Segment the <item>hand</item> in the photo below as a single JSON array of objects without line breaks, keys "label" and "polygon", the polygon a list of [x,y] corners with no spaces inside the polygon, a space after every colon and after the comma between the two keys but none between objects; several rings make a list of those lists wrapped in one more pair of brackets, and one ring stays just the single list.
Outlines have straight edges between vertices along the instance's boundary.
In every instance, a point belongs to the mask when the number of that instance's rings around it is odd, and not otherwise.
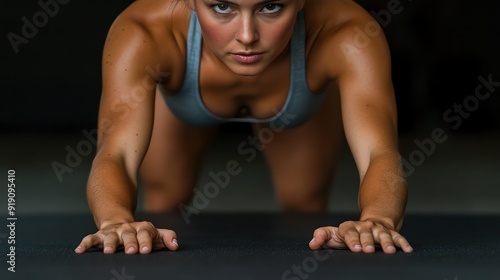
[{"label": "hand", "polygon": [[178,250],[178,245],[175,231],[164,229],[157,229],[154,225],[149,222],[134,222],[132,223],[127,223],[106,225],[94,234],[87,235],[81,242],[75,250],[75,252],[80,254],[85,252],[89,249],[95,247],[103,250],[104,254],[111,254],[115,253],[117,249],[124,249],[126,254],[137,254],[135,253],[147,254],[155,250],[166,248],[173,251]]},{"label": "hand", "polygon": [[348,221],[343,223],[338,227],[322,227],[315,230],[313,237],[309,245],[312,250],[317,250],[324,244],[329,247],[335,249],[344,249],[348,248],[353,252],[358,252],[371,253],[375,252],[375,245],[380,245],[385,253],[390,254],[396,253],[396,248],[400,248],[406,253],[411,253],[413,249],[405,238],[396,231],[390,229],[380,223],[369,220],[367,221]]}]

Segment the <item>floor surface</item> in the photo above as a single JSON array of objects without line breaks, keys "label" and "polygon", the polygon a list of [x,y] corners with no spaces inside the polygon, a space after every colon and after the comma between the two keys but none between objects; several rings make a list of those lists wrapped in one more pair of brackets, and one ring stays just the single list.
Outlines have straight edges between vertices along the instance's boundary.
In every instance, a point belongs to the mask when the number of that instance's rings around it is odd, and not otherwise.
[{"label": "floor surface", "polygon": [[[445,143],[434,143],[434,149],[430,143],[432,129],[400,137],[400,149],[409,183],[409,197],[407,213],[441,213],[500,214],[500,145],[500,133],[448,134]],[[95,150],[92,134],[85,131],[69,134],[15,133],[3,134],[0,138],[0,171],[7,176],[7,170],[12,169],[16,170],[17,190],[17,212],[22,214],[41,213],[89,213],[85,196],[85,186]],[[238,154],[237,146],[251,135],[242,132],[234,133],[225,132],[219,135],[208,153],[198,185],[200,189],[214,180],[207,174],[224,170],[228,161],[237,161],[243,171],[237,176],[232,177],[229,185],[220,191],[216,197],[210,200],[205,212],[278,212],[280,208],[275,199],[269,170],[260,155],[251,162],[247,162],[244,156]],[[352,212],[357,211],[357,187],[359,183],[355,165],[345,144],[339,160],[335,179],[331,186],[329,210],[333,212],[345,211]],[[416,142],[427,143],[425,147],[423,152]],[[6,202],[3,198],[0,202],[0,209],[5,209]],[[142,198],[138,208],[142,210]]]}]

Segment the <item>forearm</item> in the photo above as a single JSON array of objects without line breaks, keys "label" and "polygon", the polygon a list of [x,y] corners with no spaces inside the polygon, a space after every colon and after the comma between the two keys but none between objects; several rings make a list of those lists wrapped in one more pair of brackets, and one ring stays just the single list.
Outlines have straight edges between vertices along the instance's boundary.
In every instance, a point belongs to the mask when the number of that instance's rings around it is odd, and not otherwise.
[{"label": "forearm", "polygon": [[395,153],[385,153],[372,160],[365,175],[363,176],[359,192],[358,202],[361,212],[360,220],[377,220],[396,230],[400,229],[403,222],[408,193],[406,179],[403,172],[399,154]]},{"label": "forearm", "polygon": [[108,158],[104,158],[98,154],[93,163],[87,186],[87,193],[88,203],[96,224],[99,229],[104,225],[114,223],[133,222],[137,199],[137,185],[135,177],[128,174],[124,165],[119,160]]}]

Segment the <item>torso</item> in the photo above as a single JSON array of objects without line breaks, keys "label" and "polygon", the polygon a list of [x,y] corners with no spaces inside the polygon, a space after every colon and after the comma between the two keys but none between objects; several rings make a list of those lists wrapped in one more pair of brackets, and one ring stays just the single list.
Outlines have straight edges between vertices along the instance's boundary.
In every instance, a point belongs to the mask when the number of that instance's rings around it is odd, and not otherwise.
[{"label": "torso", "polygon": [[[203,49],[202,53],[199,77],[201,97],[207,109],[215,115],[226,118],[232,118],[247,114],[259,119],[264,119],[272,117],[276,108],[282,108],[287,98],[290,85],[290,60],[288,55],[273,64],[259,76],[242,76],[235,74],[207,54],[207,50]],[[306,77],[309,88],[314,94],[321,94],[332,80],[326,73],[325,68],[342,60],[340,48],[332,50],[329,43],[326,47],[323,41],[330,40],[342,28],[345,23],[359,18],[363,20],[365,16],[364,11],[354,2],[347,0],[307,0],[304,9],[307,33],[306,42]],[[136,17],[142,17],[146,28],[150,27],[151,33],[162,51],[159,55],[161,68],[172,69],[170,79],[159,86],[164,94],[173,95],[182,87],[184,76],[186,49],[186,41],[191,10],[181,3],[172,8],[172,0],[143,0],[135,2],[124,13],[131,13]],[[334,72],[341,73],[343,65],[339,64]],[[338,61],[334,54],[332,62],[332,52],[338,53]]]}]

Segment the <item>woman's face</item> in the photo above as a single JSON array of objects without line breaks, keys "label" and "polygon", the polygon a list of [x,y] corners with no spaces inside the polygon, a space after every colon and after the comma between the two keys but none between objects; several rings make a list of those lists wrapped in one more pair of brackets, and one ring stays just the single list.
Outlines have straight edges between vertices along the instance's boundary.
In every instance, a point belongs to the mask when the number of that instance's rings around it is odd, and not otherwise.
[{"label": "woman's face", "polygon": [[278,57],[286,51],[293,31],[297,13],[302,9],[305,0],[189,0],[190,7],[196,11],[202,29],[204,46],[209,50],[223,63],[236,74],[248,76],[259,75]]}]

